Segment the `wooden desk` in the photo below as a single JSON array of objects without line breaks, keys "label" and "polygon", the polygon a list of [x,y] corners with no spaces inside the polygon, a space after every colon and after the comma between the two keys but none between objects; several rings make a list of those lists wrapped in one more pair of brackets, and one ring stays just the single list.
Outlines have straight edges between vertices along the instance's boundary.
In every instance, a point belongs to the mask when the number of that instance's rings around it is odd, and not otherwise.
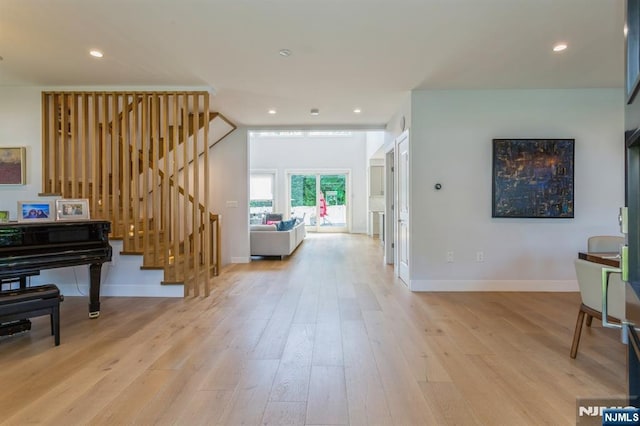
[{"label": "wooden desk", "polygon": [[620,266],[620,260],[619,253],[613,252],[607,252],[605,253],[601,252],[595,253],[597,252],[586,253],[588,252],[579,252],[579,258],[585,260],[617,268]]}]

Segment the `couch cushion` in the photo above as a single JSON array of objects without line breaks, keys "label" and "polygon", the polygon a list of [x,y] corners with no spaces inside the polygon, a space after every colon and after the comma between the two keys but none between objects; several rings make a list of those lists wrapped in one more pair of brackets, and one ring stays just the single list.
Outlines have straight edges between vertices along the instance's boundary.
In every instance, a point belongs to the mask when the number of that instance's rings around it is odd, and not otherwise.
[{"label": "couch cushion", "polygon": [[265,216],[265,223],[269,224],[282,221],[283,217],[283,214],[279,213],[267,213]]},{"label": "couch cushion", "polygon": [[293,229],[296,223],[295,217],[294,219],[286,220],[281,221],[278,226],[278,231],[288,231]]},{"label": "couch cushion", "polygon": [[277,231],[277,227],[275,224],[263,225],[260,224],[250,225],[250,231]]}]

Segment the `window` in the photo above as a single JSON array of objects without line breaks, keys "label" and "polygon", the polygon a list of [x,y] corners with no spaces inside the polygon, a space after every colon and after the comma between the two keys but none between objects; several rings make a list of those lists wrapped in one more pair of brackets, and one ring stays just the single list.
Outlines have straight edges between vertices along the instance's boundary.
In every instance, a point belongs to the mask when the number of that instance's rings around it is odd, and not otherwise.
[{"label": "window", "polygon": [[274,203],[275,197],[274,193],[275,173],[251,173],[250,178],[250,204],[249,208],[250,214],[250,224],[258,224],[263,222],[263,219],[266,213],[270,213],[274,211]]}]

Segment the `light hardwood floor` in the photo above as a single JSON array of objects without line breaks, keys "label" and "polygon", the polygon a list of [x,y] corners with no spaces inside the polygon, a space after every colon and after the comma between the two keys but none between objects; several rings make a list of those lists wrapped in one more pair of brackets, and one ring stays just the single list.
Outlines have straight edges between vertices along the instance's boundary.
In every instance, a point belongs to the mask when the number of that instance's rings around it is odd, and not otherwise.
[{"label": "light hardwood floor", "polygon": [[226,268],[216,281],[210,298],[165,299],[149,298],[103,298],[100,319],[87,319],[87,299],[67,297],[62,306],[61,346],[54,347],[46,316],[34,319],[32,332],[0,339],[0,423],[5,424],[175,424],[182,425],[235,424],[541,425],[575,424],[576,398],[621,395],[625,394],[625,351],[616,331],[603,329],[597,324],[585,329],[577,359],[570,359],[569,351],[579,304],[578,293],[412,293],[393,277],[393,268],[382,264],[380,243],[363,235],[310,235],[288,260],[259,260]]}]

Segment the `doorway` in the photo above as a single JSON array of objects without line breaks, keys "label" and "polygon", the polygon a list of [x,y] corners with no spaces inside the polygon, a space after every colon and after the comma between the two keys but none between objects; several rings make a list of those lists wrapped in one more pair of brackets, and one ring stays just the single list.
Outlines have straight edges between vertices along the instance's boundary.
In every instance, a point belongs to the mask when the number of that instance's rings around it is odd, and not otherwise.
[{"label": "doorway", "polygon": [[288,203],[290,207],[291,217],[303,218],[308,232],[349,232],[349,171],[331,172],[303,171],[305,172],[288,172]]}]

